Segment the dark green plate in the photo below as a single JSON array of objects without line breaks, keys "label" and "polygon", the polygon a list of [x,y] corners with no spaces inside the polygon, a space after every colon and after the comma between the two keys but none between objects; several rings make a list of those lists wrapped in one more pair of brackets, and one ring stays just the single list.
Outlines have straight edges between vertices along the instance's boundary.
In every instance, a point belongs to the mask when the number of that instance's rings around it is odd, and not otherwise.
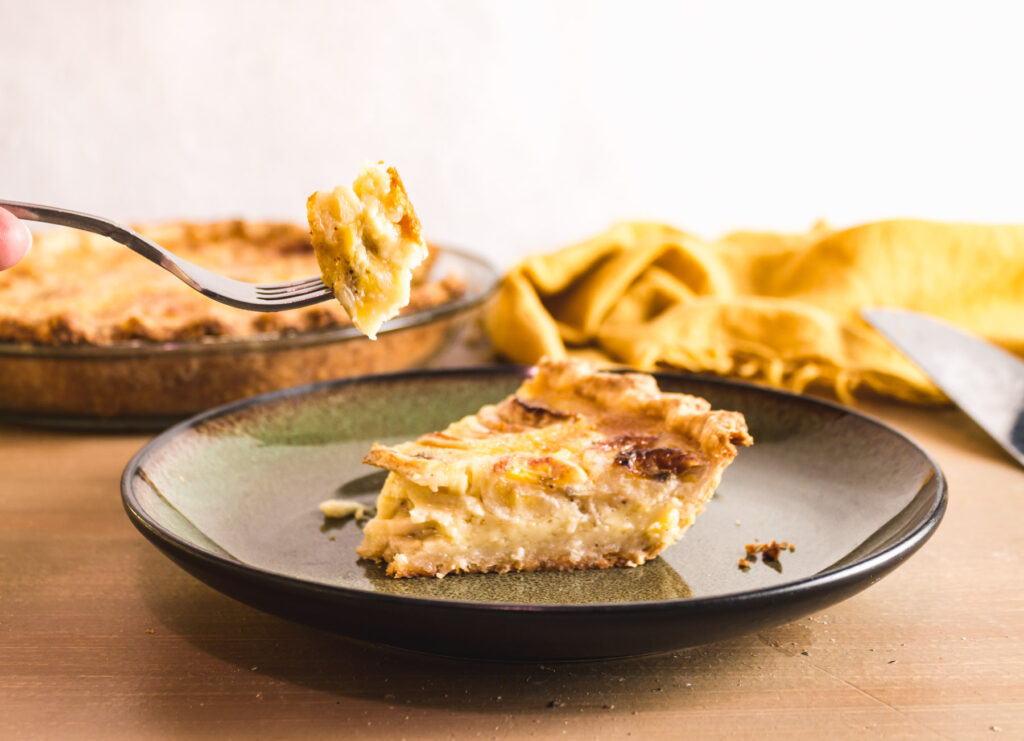
[{"label": "dark green plate", "polygon": [[[483,368],[355,378],[275,392],[213,410],[176,425],[146,445],[127,466],[121,483],[127,515],[143,534],[190,573],[227,594],[269,612],[362,639],[423,651],[475,657],[544,660],[605,658],[641,654],[698,645],[791,620],[855,594],[900,564],[932,534],[944,512],[947,492],[943,475],[928,454],[897,432],[861,414],[833,404],[744,384],[675,375],[658,375],[662,389],[704,395],[715,407],[743,411],[756,442],[727,469],[717,495],[682,540],[642,567],[566,573],[473,575],[397,580],[386,577],[380,565],[359,560],[354,551],[363,536],[356,522],[325,523],[317,504],[338,495],[373,504],[384,474],[360,462],[372,442],[398,442],[438,428],[510,393],[522,380],[522,368]],[[746,543],[776,540],[795,543],[774,565],[756,561],[747,572],[736,567]]]}]

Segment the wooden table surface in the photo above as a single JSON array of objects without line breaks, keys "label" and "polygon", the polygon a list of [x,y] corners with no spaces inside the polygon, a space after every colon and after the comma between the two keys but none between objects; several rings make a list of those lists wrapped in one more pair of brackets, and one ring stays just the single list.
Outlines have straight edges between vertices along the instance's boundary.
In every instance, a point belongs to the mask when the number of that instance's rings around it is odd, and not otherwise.
[{"label": "wooden table surface", "polygon": [[119,497],[119,473],[149,436],[70,433],[0,425],[0,738],[507,738],[737,738],[770,732],[774,738],[1024,738],[1024,473],[959,412],[873,403],[862,407],[913,437],[934,455],[949,478],[950,502],[945,521],[921,551],[884,580],[834,608],[774,629],[691,650],[623,661],[579,664],[504,664],[449,660],[363,645],[264,614],[223,596],[180,570],[142,537],[126,519]]}]

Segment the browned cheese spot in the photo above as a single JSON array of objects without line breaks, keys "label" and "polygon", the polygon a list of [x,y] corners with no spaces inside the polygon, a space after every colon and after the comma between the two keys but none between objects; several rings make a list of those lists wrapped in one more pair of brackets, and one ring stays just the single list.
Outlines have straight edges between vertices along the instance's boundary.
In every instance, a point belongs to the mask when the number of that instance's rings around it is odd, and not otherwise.
[{"label": "browned cheese spot", "polygon": [[681,475],[691,468],[704,464],[703,458],[697,454],[674,448],[665,447],[649,448],[638,447],[622,450],[615,456],[615,463],[625,467],[632,472],[645,477],[664,481],[670,475]]},{"label": "browned cheese spot", "polygon": [[557,410],[536,402],[527,402],[517,396],[513,397],[499,406],[499,414],[507,423],[535,427],[543,427],[570,419],[575,415]]}]

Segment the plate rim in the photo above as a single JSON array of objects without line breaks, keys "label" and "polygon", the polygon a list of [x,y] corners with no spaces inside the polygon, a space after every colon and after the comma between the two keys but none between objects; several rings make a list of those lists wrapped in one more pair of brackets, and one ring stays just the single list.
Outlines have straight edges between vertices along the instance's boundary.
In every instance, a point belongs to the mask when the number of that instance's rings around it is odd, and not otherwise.
[{"label": "plate rim", "polygon": [[[781,397],[802,404],[823,407],[858,418],[897,436],[924,457],[933,473],[924,479],[911,501],[915,501],[925,487],[935,480],[935,493],[926,513],[911,531],[877,553],[782,584],[705,596],[623,602],[575,604],[528,603],[452,600],[374,592],[342,585],[326,584],[266,570],[212,553],[162,528],[139,507],[130,484],[143,462],[179,434],[206,421],[254,407],[331,388],[412,377],[443,378],[468,374],[492,376],[524,377],[532,366],[511,363],[429,369],[416,369],[327,380],[269,392],[220,405],[180,421],[147,442],[126,464],[120,480],[122,503],[130,522],[155,545],[180,551],[217,569],[237,572],[250,581],[272,581],[294,591],[323,594],[355,602],[364,601],[397,607],[413,602],[420,608],[507,614],[514,613],[556,616],[655,614],[682,610],[695,613],[748,605],[769,604],[830,591],[878,572],[887,573],[919,549],[934,533],[943,518],[948,504],[948,484],[943,472],[929,452],[905,434],[873,416],[834,401],[737,380],[679,372],[651,372],[654,378],[707,384]],[[615,372],[640,372],[625,367]]]}]

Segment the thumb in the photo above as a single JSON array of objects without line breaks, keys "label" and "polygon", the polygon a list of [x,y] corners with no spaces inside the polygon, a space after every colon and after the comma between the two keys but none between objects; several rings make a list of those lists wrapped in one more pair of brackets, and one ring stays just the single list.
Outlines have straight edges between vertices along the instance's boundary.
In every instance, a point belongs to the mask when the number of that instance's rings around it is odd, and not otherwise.
[{"label": "thumb", "polygon": [[0,270],[8,269],[20,261],[28,252],[32,243],[32,237],[31,233],[25,224],[8,211],[0,208]]}]

